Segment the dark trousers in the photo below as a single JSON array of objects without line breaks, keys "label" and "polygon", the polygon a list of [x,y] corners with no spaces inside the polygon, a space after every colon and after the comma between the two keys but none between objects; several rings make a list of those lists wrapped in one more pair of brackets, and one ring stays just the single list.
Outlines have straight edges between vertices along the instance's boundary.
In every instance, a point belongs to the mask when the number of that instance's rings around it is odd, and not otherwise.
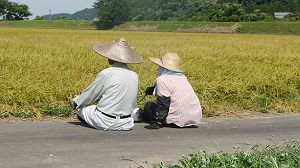
[{"label": "dark trousers", "polygon": [[[150,101],[145,103],[144,108],[142,115],[142,121],[145,122],[150,123],[159,122],[157,119],[156,114],[158,105],[156,103],[152,102],[151,103]],[[165,123],[167,122],[162,121],[162,122],[160,121],[161,122],[161,126],[164,127],[180,128],[184,128],[183,127],[180,127],[173,123],[169,124]],[[198,128],[198,126],[194,125],[186,127],[185,128]]]},{"label": "dark trousers", "polygon": [[[148,101],[150,102],[146,102],[144,106],[144,112],[142,114],[142,119],[144,122],[151,123],[158,122],[156,115],[158,105],[156,103],[152,102]],[[178,126],[172,123],[173,124],[168,124],[164,122],[161,122],[161,126],[166,127],[180,128]]]},{"label": "dark trousers", "polygon": [[158,105],[156,103],[148,101],[149,102],[146,102],[144,106],[144,110],[142,114],[142,121],[150,123],[158,121],[156,119],[156,110]]}]

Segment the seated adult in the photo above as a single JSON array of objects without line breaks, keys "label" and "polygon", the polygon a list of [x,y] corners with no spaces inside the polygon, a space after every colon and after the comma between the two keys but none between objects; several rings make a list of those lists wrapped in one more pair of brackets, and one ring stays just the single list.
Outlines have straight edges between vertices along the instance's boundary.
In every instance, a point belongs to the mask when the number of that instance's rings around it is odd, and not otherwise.
[{"label": "seated adult", "polygon": [[97,53],[107,58],[108,62],[112,66],[101,71],[93,82],[78,96],[69,99],[70,106],[75,109],[79,119],[80,120],[99,130],[131,130],[134,125],[134,121],[131,115],[136,106],[136,99],[138,91],[138,76],[134,71],[129,68],[127,64],[141,63],[143,59],[139,54],[135,52],[123,38],[108,43],[92,45],[93,50]]},{"label": "seated adult", "polygon": [[158,129],[161,127],[174,127],[178,128],[193,127],[197,127],[201,120],[202,116],[202,109],[198,98],[184,73],[180,68],[181,64],[181,60],[179,56],[175,53],[167,52],[163,57],[159,58],[155,58],[149,57],[149,60],[158,65],[158,72],[159,76],[156,78],[156,86],[148,87],[146,91],[146,95],[152,95],[154,92],[156,96],[156,102],[146,102],[142,111],[140,108],[139,112],[142,120],[151,124],[144,127],[150,129]]}]

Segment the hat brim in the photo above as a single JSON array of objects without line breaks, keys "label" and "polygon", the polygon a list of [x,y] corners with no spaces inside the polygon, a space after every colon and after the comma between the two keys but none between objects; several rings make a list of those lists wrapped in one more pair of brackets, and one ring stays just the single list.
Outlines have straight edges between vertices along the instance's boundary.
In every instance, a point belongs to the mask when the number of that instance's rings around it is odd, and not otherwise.
[{"label": "hat brim", "polygon": [[162,64],[161,60],[160,59],[160,58],[149,57],[148,59],[154,63],[162,67],[171,71],[180,72],[184,72],[179,68],[173,67]]},{"label": "hat brim", "polygon": [[123,41],[123,43],[121,46],[119,42],[120,40],[120,39],[109,43],[101,44],[96,44],[92,46],[92,49],[97,53],[107,58],[118,62],[130,64],[137,64],[143,62],[143,57],[141,56],[132,49],[126,41]]}]

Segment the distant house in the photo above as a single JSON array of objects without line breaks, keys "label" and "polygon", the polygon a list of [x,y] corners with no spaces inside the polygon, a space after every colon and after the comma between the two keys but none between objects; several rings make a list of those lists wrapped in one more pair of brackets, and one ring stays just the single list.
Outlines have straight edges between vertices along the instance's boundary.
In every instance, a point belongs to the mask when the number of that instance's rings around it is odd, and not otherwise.
[{"label": "distant house", "polygon": [[275,18],[280,18],[280,19],[285,17],[283,16],[289,15],[287,14],[291,14],[291,12],[275,12],[274,15]]}]

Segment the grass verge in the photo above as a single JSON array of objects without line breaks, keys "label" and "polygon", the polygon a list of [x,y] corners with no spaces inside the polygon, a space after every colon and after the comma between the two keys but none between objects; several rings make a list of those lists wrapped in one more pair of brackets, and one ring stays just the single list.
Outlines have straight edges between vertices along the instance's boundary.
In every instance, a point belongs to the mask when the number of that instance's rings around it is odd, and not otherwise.
[{"label": "grass verge", "polygon": [[262,148],[258,145],[252,146],[252,151],[248,152],[242,151],[231,154],[225,153],[219,153],[209,154],[204,151],[200,151],[200,152],[183,157],[179,162],[168,165],[162,163],[154,168],[199,168],[201,167],[206,168],[227,167],[242,168],[246,167],[257,168],[293,168],[300,167],[300,142],[295,140],[296,141],[287,142],[282,146],[270,145],[266,147]]},{"label": "grass verge", "polygon": [[21,28],[41,28],[60,29],[95,29],[97,28],[93,25],[93,21],[89,20],[21,20],[19,21],[0,21],[0,27]]},{"label": "grass verge", "polygon": [[[271,34],[300,35],[300,22],[268,21],[270,22],[207,22],[185,21],[137,21],[133,22],[127,22],[115,27],[114,30],[131,31],[150,31],[173,32],[200,32],[225,33],[233,33],[256,34]],[[41,28],[64,29],[91,29],[95,30],[96,28],[92,20],[23,20],[19,21],[0,21],[0,27],[35,28]]]},{"label": "grass verge", "polygon": [[210,33],[208,32],[217,33],[232,33],[255,34],[275,34],[296,35],[300,35],[300,22],[281,22],[283,21],[269,22],[199,22],[177,21],[141,21],[139,22],[129,22],[122,24],[115,28],[117,30],[127,30],[150,31],[163,31],[172,32],[176,31],[183,32],[199,32]]}]

